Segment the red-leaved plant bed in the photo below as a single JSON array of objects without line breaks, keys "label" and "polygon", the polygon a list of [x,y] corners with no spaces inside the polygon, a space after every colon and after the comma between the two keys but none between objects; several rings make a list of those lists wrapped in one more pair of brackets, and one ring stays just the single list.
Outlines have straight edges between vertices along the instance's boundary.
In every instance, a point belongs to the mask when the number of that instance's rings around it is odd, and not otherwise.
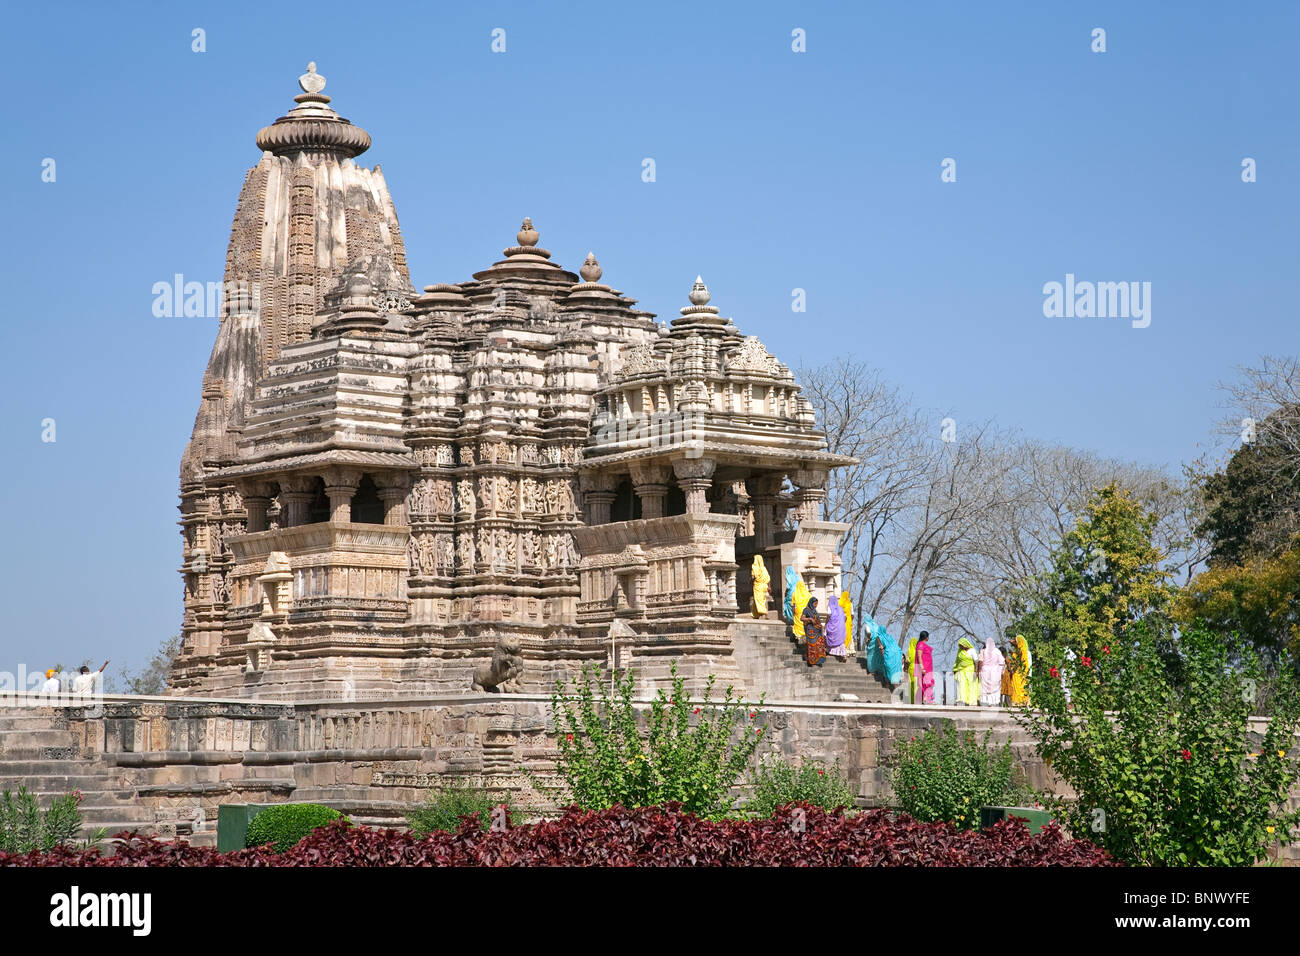
[{"label": "red-leaved plant bed", "polygon": [[633,810],[582,811],[571,807],[560,818],[485,834],[471,821],[455,833],[437,832],[419,839],[404,831],[353,826],[342,819],[318,829],[286,853],[276,854],[264,848],[225,852],[131,835],[118,845],[114,856],[104,856],[98,851],[61,848],[46,853],[0,854],[0,865],[11,866],[625,866],[1116,866],[1109,854],[1087,841],[1067,839],[1054,824],[1032,836],[1020,821],[1006,820],[982,832],[962,831],[944,823],[922,823],[880,808],[849,816],[812,807],[785,807],[767,820],[710,822],[681,812],[670,806]]}]

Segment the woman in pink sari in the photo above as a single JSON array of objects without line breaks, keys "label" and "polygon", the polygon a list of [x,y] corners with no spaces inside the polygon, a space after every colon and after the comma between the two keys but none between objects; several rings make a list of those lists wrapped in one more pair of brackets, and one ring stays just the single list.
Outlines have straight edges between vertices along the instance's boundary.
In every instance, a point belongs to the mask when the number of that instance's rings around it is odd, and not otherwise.
[{"label": "woman in pink sari", "polygon": [[933,704],[935,679],[933,669],[932,650],[928,642],[929,635],[927,631],[921,631],[918,640],[916,651],[916,665],[921,694],[919,702],[925,704]]},{"label": "woman in pink sari", "polygon": [[997,706],[1000,700],[1002,676],[1005,665],[1005,658],[990,636],[986,641],[980,657],[979,681],[980,689],[980,704],[986,706]]}]

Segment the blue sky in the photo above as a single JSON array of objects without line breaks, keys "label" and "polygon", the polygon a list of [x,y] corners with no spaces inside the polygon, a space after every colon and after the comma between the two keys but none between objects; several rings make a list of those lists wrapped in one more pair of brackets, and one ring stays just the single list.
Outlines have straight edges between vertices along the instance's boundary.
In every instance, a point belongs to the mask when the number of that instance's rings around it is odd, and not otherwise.
[{"label": "blue sky", "polygon": [[[135,666],[181,622],[176,468],[194,419],[216,320],[153,317],[153,282],[220,279],[238,187],[258,156],[253,136],[290,107],[306,62],[315,60],[340,113],[370,131],[375,143],[361,161],[381,164],[395,200],[416,285],[461,280],[494,261],[528,214],[558,262],[574,270],[593,249],[609,282],[667,320],[700,272],[716,304],[793,367],[852,352],[880,368],[938,418],[993,419],[1037,437],[1175,469],[1205,449],[1221,411],[1214,384],[1263,353],[1295,353],[1300,162],[1294,46],[1300,14],[1296,4],[1014,3],[380,4],[320,3],[6,4],[0,73],[6,98],[0,180],[3,190],[0,446],[7,450],[0,521],[0,671],[106,657]],[[1082,280],[1151,282],[1151,321],[1044,318],[1042,286],[1070,273]],[[1242,158],[1256,159],[1258,182],[1241,182]],[[791,312],[792,289],[806,289],[807,313]],[[940,182],[941,161],[956,160],[957,182]],[[492,29],[506,30],[506,53],[491,52]],[[55,418],[57,441],[41,442],[42,419]],[[206,30],[206,53],[191,52],[193,28]],[[1090,51],[1095,27],[1106,29],[1106,53]],[[793,29],[806,30],[806,53],[791,51]],[[41,182],[44,158],[56,160],[56,182]],[[656,160],[656,182],[641,181],[645,157]]]}]

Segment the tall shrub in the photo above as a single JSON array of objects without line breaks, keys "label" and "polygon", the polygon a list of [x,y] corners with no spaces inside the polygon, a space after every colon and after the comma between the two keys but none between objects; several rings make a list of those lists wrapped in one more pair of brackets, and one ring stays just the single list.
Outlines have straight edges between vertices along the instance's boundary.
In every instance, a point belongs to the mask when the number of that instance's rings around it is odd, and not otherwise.
[{"label": "tall shrub", "polygon": [[635,675],[631,669],[616,675],[611,695],[594,667],[583,668],[572,691],[560,681],[549,705],[558,743],[557,772],[565,783],[574,804],[585,809],[604,809],[619,805],[631,808],[678,802],[684,811],[707,817],[720,817],[731,808],[730,792],[744,773],[764,733],[758,704],[747,704],[728,687],[721,700],[713,700],[714,676],[709,677],[701,698],[692,701],[673,663],[671,691],[659,688],[643,719],[634,704]]},{"label": "tall shrub", "polygon": [[829,810],[852,807],[856,794],[847,778],[842,774],[838,759],[830,768],[820,761],[803,759],[796,765],[776,756],[763,759],[749,777],[752,787],[744,808],[749,817],[761,819],[769,817],[781,807],[796,803],[801,803]]},{"label": "tall shrub", "polygon": [[425,803],[408,813],[407,821],[412,833],[422,836],[434,831],[457,832],[464,817],[475,817],[481,829],[488,830],[492,823],[492,812],[496,807],[504,805],[512,823],[516,822],[517,813],[510,806],[508,798],[499,797],[487,790],[460,784],[453,784],[431,793]]},{"label": "tall shrub", "polygon": [[[82,798],[80,791],[57,797],[48,810],[42,811],[35,796],[22,785],[16,795],[7,790],[0,797],[0,852],[15,853],[50,850],[57,846],[74,844],[83,824],[79,805]],[[96,838],[102,837],[103,830],[96,832]]]},{"label": "tall shrub", "polygon": [[916,819],[924,822],[947,821],[962,829],[978,827],[980,806],[1019,806],[1033,795],[1017,781],[1017,772],[1009,741],[998,747],[990,747],[991,729],[980,739],[971,731],[958,731],[952,722],[946,721],[928,729],[920,736],[899,741],[891,760],[891,781],[899,807]]},{"label": "tall shrub", "polygon": [[[1168,642],[1145,624],[1137,624],[1124,636],[1089,653],[1043,661],[1034,668],[1032,695],[1035,707],[1017,715],[1057,774],[1074,789],[1077,799],[1059,808],[1071,831],[1096,842],[1122,861],[1145,865],[1249,865],[1264,858],[1271,846],[1290,840],[1300,826],[1300,810],[1287,810],[1288,797],[1300,768],[1290,755],[1300,718],[1300,685],[1291,666],[1269,675],[1253,648],[1231,643],[1200,625],[1189,626],[1173,641],[1174,666],[1170,666]],[[1257,701],[1267,691],[1272,713],[1259,727],[1252,719]]]},{"label": "tall shrub", "polygon": [[245,847],[259,847],[270,844],[273,851],[281,853],[293,846],[314,830],[342,817],[337,810],[315,804],[284,804],[270,807],[258,813],[249,823],[246,833]]}]

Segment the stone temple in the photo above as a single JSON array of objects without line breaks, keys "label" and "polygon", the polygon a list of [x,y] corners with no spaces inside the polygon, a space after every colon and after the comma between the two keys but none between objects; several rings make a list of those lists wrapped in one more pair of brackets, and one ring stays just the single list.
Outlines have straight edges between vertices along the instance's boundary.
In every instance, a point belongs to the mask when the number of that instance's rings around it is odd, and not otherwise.
[{"label": "stone temple", "polygon": [[335,112],[312,63],[291,110],[256,135],[261,158],[247,174],[237,203],[225,267],[225,304],[180,475],[184,595],[183,647],[172,674],[173,692],[185,695],[342,700],[401,694],[547,691],[585,662],[638,669],[650,684],[663,678],[672,659],[693,684],[712,672],[754,694],[764,689],[752,625],[784,626],[750,618],[750,567],[756,553],[767,563],[779,609],[783,570],[794,563],[823,605],[839,588],[838,544],[846,526],[821,519],[828,471],[853,460],[828,453],[812,408],[787,367],[721,313],[697,277],[678,316],[665,325],[607,283],[590,253],[575,275],[554,261],[527,217],[502,257],[464,281],[413,288],[394,204],[380,168],[358,165],[371,136]]},{"label": "stone temple", "polygon": [[[413,288],[394,204],[380,170],[356,165],[371,137],[330,108],[322,77],[309,65],[295,108],[256,135],[262,158],[246,176],[235,213],[225,272],[227,297],[180,476],[184,637],[167,698],[107,697],[96,706],[30,706],[0,714],[0,790],[26,786],[44,800],[80,789],[87,828],[133,829],[212,845],[221,804],[324,802],[359,823],[397,825],[430,788],[468,782],[543,814],[554,809],[553,794],[534,783],[559,784],[549,691],[584,664],[637,668],[641,703],[675,660],[694,690],[709,673],[753,699],[764,693],[764,744],[785,759],[839,761],[862,807],[890,803],[889,763],[899,744],[940,719],[1011,744],[1033,787],[1057,787],[1023,728],[1003,709],[895,706],[887,689],[855,659],[808,669],[778,614],[784,569],[795,565],[812,591],[829,599],[839,587],[841,525],[821,519],[828,474],[851,460],[829,454],[810,407],[787,368],[718,311],[702,281],[684,277],[681,310],[665,327],[607,284],[593,255],[573,274],[553,262],[527,218],[500,260],[462,282]],[[757,554],[772,577],[766,617],[751,616],[749,571]]]}]

